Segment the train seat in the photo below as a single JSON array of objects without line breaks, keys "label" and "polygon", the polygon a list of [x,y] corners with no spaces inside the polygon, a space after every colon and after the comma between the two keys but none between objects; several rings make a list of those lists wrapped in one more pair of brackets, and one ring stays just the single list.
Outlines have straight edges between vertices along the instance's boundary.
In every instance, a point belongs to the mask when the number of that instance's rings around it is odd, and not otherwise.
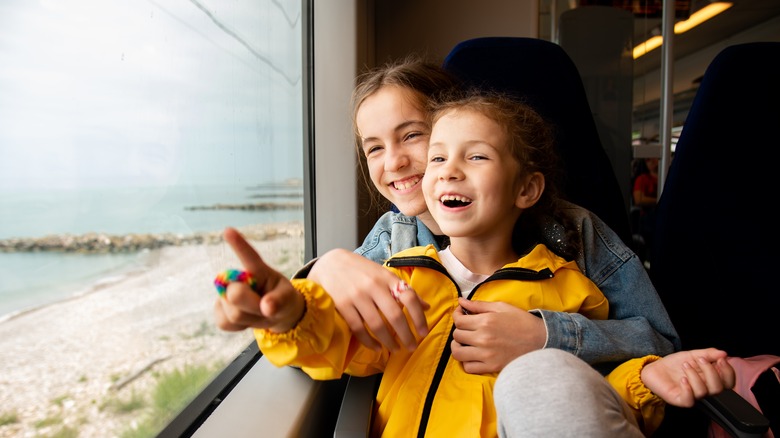
[{"label": "train seat", "polygon": [[[780,307],[780,290],[771,272],[780,262],[780,235],[772,230],[777,218],[771,205],[774,193],[775,172],[780,155],[778,136],[774,129],[780,120],[780,42],[758,42],[728,46],[717,55],[706,70],[687,117],[658,203],[655,242],[653,250],[651,277],[679,333],[683,348],[688,349],[713,346],[725,350],[732,356],[745,358],[760,355],[775,355],[780,363],[780,345],[777,312]],[[694,409],[677,412],[671,409],[668,417],[676,430],[708,420]],[[772,425],[775,436],[780,436],[777,411],[780,400],[780,385],[775,377],[774,386],[764,391],[768,394],[773,392],[774,418]],[[696,436],[692,430],[684,436]]]},{"label": "train seat", "polygon": [[627,245],[632,245],[628,208],[623,199],[623,192],[599,135],[580,74],[573,61],[560,45],[540,39],[519,37],[482,37],[459,42],[444,59],[443,67],[468,84],[509,93],[527,102],[556,127],[556,145],[561,158],[564,180],[560,188],[568,200],[593,212],[620,236]]}]

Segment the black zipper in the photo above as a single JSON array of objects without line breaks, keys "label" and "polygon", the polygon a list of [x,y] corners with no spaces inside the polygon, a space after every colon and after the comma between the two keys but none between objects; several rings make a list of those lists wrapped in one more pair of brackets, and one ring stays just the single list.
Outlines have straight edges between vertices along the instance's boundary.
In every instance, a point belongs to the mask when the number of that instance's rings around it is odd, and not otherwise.
[{"label": "black zipper", "polygon": [[[441,356],[440,356],[435,373],[424,402],[422,416],[418,428],[417,437],[424,438],[433,402],[445,370],[451,355],[451,345],[455,327],[453,323]],[[474,295],[479,287],[489,282],[497,280],[521,280],[532,281],[552,278],[554,275],[549,268],[545,268],[540,271],[525,268],[514,267],[500,269],[482,282],[475,286],[469,298]],[[427,256],[394,257],[386,262],[387,266],[398,268],[403,267],[422,267],[432,269],[446,276],[456,288],[458,296],[462,296],[460,288],[441,263]]]}]

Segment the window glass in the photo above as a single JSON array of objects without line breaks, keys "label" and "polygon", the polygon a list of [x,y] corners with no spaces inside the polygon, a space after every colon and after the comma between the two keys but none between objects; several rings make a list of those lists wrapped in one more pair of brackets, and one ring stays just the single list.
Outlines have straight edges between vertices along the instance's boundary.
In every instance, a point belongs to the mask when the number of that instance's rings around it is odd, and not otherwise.
[{"label": "window glass", "polygon": [[242,229],[268,263],[289,276],[303,262],[303,145],[301,1],[212,0],[2,0],[0,8],[0,278],[0,436],[152,437],[253,340],[251,332],[225,333],[215,327],[212,310],[217,295],[212,280],[221,269],[240,266],[220,235],[226,225]]}]

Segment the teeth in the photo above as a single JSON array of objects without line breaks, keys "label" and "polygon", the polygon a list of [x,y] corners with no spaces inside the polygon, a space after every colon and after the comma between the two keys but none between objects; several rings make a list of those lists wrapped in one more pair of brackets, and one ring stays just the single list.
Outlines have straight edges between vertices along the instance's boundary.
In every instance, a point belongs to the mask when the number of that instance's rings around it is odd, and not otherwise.
[{"label": "teeth", "polygon": [[401,182],[397,181],[392,183],[395,189],[400,190],[405,190],[410,188],[418,184],[421,178],[418,176],[412,178]]},{"label": "teeth", "polygon": [[455,195],[444,195],[440,197],[440,202],[455,201],[465,203],[469,203],[473,201],[469,198],[463,196]]}]

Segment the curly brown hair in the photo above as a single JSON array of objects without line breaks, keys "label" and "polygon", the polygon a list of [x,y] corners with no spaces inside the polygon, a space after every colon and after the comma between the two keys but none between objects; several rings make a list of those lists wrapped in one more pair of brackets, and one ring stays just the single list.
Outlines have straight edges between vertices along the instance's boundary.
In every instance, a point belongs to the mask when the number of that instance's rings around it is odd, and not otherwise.
[{"label": "curly brown hair", "polygon": [[[560,159],[556,149],[554,129],[535,109],[513,96],[496,91],[475,88],[461,89],[454,88],[429,101],[428,110],[431,126],[444,114],[463,109],[474,111],[494,121],[505,130],[513,158],[520,164],[523,174],[538,172],[544,176],[545,187],[537,203],[522,212],[515,226],[512,239],[516,252],[523,254],[538,243],[545,241],[544,233],[550,218],[556,218],[561,197],[559,188],[561,177]],[[559,247],[555,249],[562,257],[571,258],[578,249],[574,247],[566,248]],[[571,242],[577,239],[566,239]]]}]

